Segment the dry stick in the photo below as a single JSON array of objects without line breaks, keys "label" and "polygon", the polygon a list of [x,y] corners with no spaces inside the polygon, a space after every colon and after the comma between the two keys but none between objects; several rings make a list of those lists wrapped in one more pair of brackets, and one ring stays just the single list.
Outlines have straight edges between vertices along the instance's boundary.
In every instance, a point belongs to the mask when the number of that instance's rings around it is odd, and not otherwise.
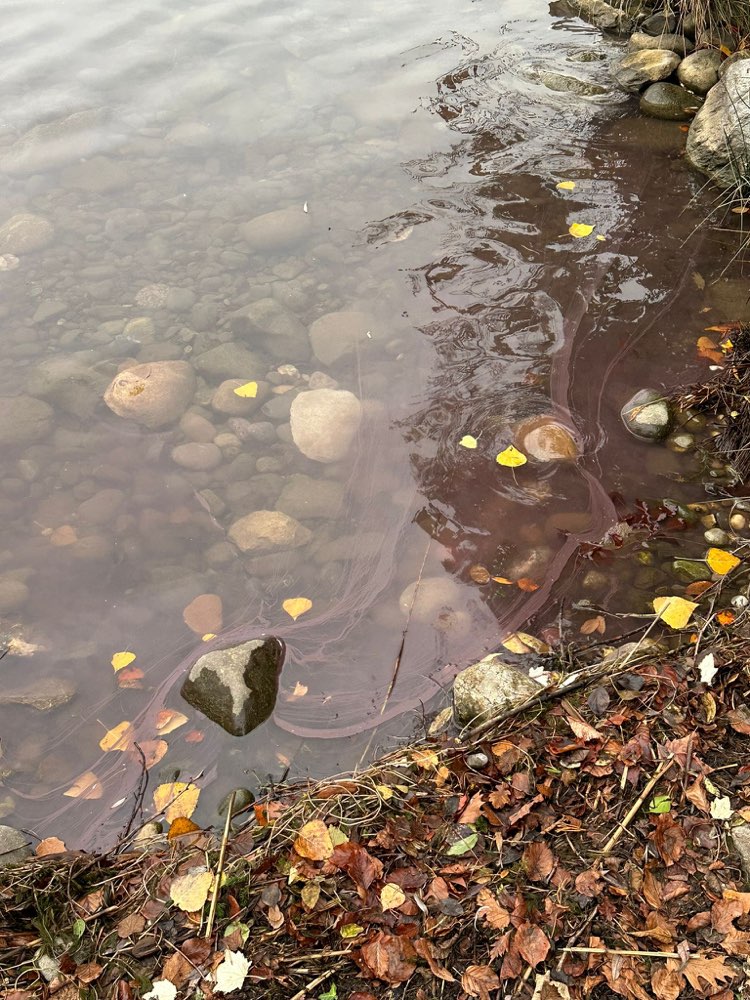
[{"label": "dry stick", "polygon": [[212,896],[205,934],[206,939],[210,938],[213,928],[224,864],[227,843],[229,836],[230,828],[234,810],[234,805],[236,790],[232,790],[230,797],[227,810],[227,814],[221,842],[220,850]]},{"label": "dry stick", "polygon": [[673,958],[679,959],[683,958],[677,952],[666,952],[634,950],[587,947],[566,947],[560,950],[564,952],[586,954],[616,955],[638,957],[667,958]]},{"label": "dry stick", "polygon": [[319,985],[334,974],[339,963],[333,968],[321,974],[305,986],[294,995],[290,1000],[301,1000],[311,990]]},{"label": "dry stick", "polygon": [[607,856],[618,842],[656,784],[671,767],[675,762],[675,758],[671,758],[663,762],[649,781],[623,820],[611,836],[600,853],[601,856]]}]

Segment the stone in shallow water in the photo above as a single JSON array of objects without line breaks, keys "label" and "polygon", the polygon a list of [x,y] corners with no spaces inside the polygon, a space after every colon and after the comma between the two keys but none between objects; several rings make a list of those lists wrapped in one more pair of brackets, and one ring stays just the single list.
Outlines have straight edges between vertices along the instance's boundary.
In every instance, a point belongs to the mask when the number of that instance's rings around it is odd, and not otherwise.
[{"label": "stone in shallow water", "polygon": [[20,447],[38,442],[48,434],[52,427],[54,410],[45,402],[26,395],[13,397],[0,397],[0,447]]},{"label": "stone in shallow water", "polygon": [[632,93],[638,93],[648,84],[665,79],[671,75],[680,63],[680,58],[675,52],[660,50],[646,50],[631,52],[616,63],[611,71],[616,82],[625,90]]},{"label": "stone in shallow water", "polygon": [[692,42],[681,34],[669,33],[660,34],[656,36],[643,32],[636,32],[629,38],[628,47],[631,51],[658,50],[672,51],[683,57],[693,52],[694,46]]},{"label": "stone in shallow water", "polygon": [[501,714],[541,692],[544,688],[502,657],[502,654],[492,654],[461,672],[455,679],[453,692],[454,712],[459,723],[464,725],[480,723]]},{"label": "stone in shallow water", "polygon": [[278,210],[254,218],[241,227],[242,236],[251,249],[258,251],[279,251],[292,247],[308,235],[311,225],[310,217],[301,207]]},{"label": "stone in shallow water", "polygon": [[164,361],[137,365],[118,373],[104,394],[104,401],[111,410],[121,417],[134,420],[151,429],[165,426],[178,421],[192,401],[196,384],[195,373],[188,363],[181,361]]},{"label": "stone in shallow water", "polygon": [[201,713],[234,736],[243,736],[255,729],[271,715],[276,702],[279,676],[284,658],[285,648],[282,641],[274,637],[259,639],[203,654],[193,665],[181,689],[181,696]]},{"label": "stone in shallow water", "polygon": [[54,230],[51,222],[44,217],[29,213],[19,213],[7,220],[0,228],[0,253],[8,254],[21,255],[44,249],[53,240]]},{"label": "stone in shallow water", "polygon": [[228,536],[242,552],[297,548],[308,543],[312,537],[312,532],[294,519],[279,511],[259,510],[251,513],[234,522],[228,532]]},{"label": "stone in shallow water", "polygon": [[26,836],[15,828],[5,825],[0,825],[0,866],[14,864],[23,860],[32,853]]},{"label": "stone in shallow water", "polygon": [[645,440],[654,441],[661,440],[667,436],[673,424],[673,415],[671,405],[664,393],[651,389],[643,389],[636,393],[621,409],[621,418],[626,428],[635,436]]},{"label": "stone in shallow water", "polygon": [[649,116],[666,120],[679,121],[691,119],[701,103],[701,99],[694,94],[675,84],[660,82],[648,87],[640,99],[640,111]]},{"label": "stone in shallow water", "polygon": [[336,462],[346,457],[352,447],[360,426],[362,415],[362,405],[355,395],[347,390],[317,389],[299,393],[292,403],[290,415],[291,433],[295,444],[306,457],[324,463]]},{"label": "stone in shallow water", "polygon": [[310,328],[309,335],[314,354],[319,361],[326,365],[334,364],[339,358],[355,352],[358,346],[367,341],[371,325],[369,317],[361,312],[351,311],[343,311],[326,314],[315,321]]},{"label": "stone in shallow water", "polygon": [[546,462],[559,461],[572,461],[578,457],[579,450],[571,431],[550,417],[540,417],[525,422],[519,429],[517,435],[519,446],[522,451],[538,461]]},{"label": "stone in shallow water", "polygon": [[746,176],[750,165],[750,149],[747,138],[750,133],[750,104],[747,97],[750,86],[750,59],[734,63],[723,75],[719,83],[710,90],[705,102],[691,123],[686,146],[686,158],[696,168],[706,174],[721,188],[733,188],[737,183],[737,178]]},{"label": "stone in shallow water", "polygon": [[65,678],[57,678],[51,677],[37,680],[22,687],[0,690],[0,705],[20,705],[32,707],[40,711],[50,711],[67,703],[75,696],[76,688],[72,681]]},{"label": "stone in shallow water", "polygon": [[607,93],[607,89],[599,84],[584,80],[564,74],[548,71],[542,71],[539,76],[540,81],[549,89],[556,92],[575,94],[581,96],[599,96]]}]

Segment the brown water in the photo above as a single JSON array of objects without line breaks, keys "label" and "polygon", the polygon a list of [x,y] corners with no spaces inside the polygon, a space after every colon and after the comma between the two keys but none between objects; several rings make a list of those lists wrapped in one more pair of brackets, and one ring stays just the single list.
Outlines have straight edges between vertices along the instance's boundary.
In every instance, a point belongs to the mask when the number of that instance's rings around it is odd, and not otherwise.
[{"label": "brown water", "polygon": [[[177,769],[203,786],[201,820],[230,788],[282,774],[331,773],[418,729],[425,706],[439,705],[452,674],[493,648],[511,630],[540,628],[583,589],[575,558],[580,541],[597,541],[617,518],[608,494],[695,499],[695,486],[675,483],[691,462],[626,436],[618,408],[640,386],[670,384],[695,372],[693,344],[710,316],[692,272],[716,276],[716,248],[688,238],[703,209],[685,207],[698,186],[678,158],[685,138],[677,125],[641,120],[607,80],[617,46],[580,22],[551,18],[544,2],[409,1],[353,10],[349,3],[135,3],[5,6],[10,57],[3,62],[0,221],[31,212],[52,222],[55,237],[35,252],[4,256],[0,276],[4,351],[0,395],[44,398],[54,411],[53,426],[36,440],[6,443],[0,482],[0,592],[6,629],[44,647],[29,658],[6,656],[0,668],[5,689],[51,677],[75,685],[75,698],[52,712],[0,706],[6,780],[0,800],[7,821],[77,846],[110,843],[129,815],[140,766],[127,755],[98,750],[105,730],[127,718],[150,739],[159,709],[186,710],[191,722],[167,737],[170,750],[151,777]],[[266,379],[281,389],[250,421],[271,424],[267,442],[224,438],[221,464],[209,471],[189,471],[172,461],[171,449],[187,439],[181,428],[150,432],[113,414],[100,401],[105,387],[123,364],[178,359],[195,364],[200,377],[193,407],[223,435],[237,428],[210,407],[212,394],[223,378]],[[182,703],[178,688],[187,666],[208,647],[183,624],[182,608],[203,592],[222,596],[225,625],[215,644],[270,631],[285,638],[288,654],[274,718],[241,741],[227,736]],[[365,416],[350,455],[331,465],[306,459],[290,440],[288,402],[319,371],[364,400]],[[530,464],[514,473],[494,464],[522,418],[551,413],[573,429],[583,456],[574,463]],[[313,534],[305,547],[253,556],[226,543],[229,525],[252,510],[274,509],[280,498]],[[312,355],[307,329],[319,317],[340,310],[362,312],[367,332],[354,351],[326,366]],[[251,248],[241,227],[259,214],[295,209],[300,235],[282,248]],[[253,350],[253,363],[209,371],[202,356],[223,343]],[[109,658],[130,649],[144,675],[139,687],[119,689]],[[530,577],[539,589],[476,585],[468,571],[477,562],[508,578]],[[91,769],[102,783],[102,799],[83,802],[62,795],[79,774]],[[550,73],[576,78],[601,91],[579,96],[544,85]],[[236,315],[270,308],[285,326],[281,338]],[[280,604],[299,595],[313,600],[312,610],[293,623]],[[405,589],[422,579],[393,683],[409,602]],[[81,112],[76,122],[22,139],[34,126]],[[579,220],[606,238],[574,240],[566,231]],[[480,439],[476,452],[458,446],[464,433]],[[574,192],[557,191],[560,180],[575,180]],[[603,596],[615,597],[619,567]]]}]

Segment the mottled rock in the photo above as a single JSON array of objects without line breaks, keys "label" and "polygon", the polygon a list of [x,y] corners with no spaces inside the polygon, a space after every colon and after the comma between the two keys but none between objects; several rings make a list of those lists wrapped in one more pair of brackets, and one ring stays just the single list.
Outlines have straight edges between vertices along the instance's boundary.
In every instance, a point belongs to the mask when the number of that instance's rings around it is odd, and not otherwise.
[{"label": "mottled rock", "polygon": [[241,551],[246,552],[264,551],[276,549],[290,549],[299,547],[308,543],[312,537],[312,532],[293,518],[279,511],[259,510],[250,513],[234,522],[229,529],[228,536]]},{"label": "mottled rock", "polygon": [[362,405],[355,395],[347,390],[317,389],[299,393],[292,402],[290,414],[291,433],[294,443],[306,457],[324,463],[337,462],[346,457],[355,441],[360,427],[362,416]]},{"label": "mottled rock", "polygon": [[171,456],[175,463],[185,469],[196,471],[208,471],[217,467],[222,462],[223,456],[220,448],[214,443],[204,443],[191,441],[177,446],[172,449]]},{"label": "mottled rock", "polygon": [[579,454],[578,446],[570,430],[551,417],[540,417],[524,422],[519,428],[516,436],[521,450],[530,457],[538,461],[546,462],[575,460]]},{"label": "mottled rock", "polygon": [[631,51],[660,50],[671,51],[683,57],[693,52],[694,46],[692,42],[683,35],[674,33],[663,33],[655,35],[644,32],[634,32],[629,39],[628,47]]},{"label": "mottled rock", "polygon": [[505,659],[501,654],[492,654],[463,671],[455,678],[453,692],[454,713],[458,722],[463,725],[483,723],[511,709],[540,693],[543,687]]},{"label": "mottled rock", "polygon": [[746,177],[750,171],[750,145],[747,138],[750,133],[750,102],[747,97],[750,86],[750,60],[735,62],[709,92],[704,103],[691,124],[687,139],[686,154],[688,161],[699,170],[709,176],[720,188],[730,188],[736,185],[739,177]]},{"label": "mottled rock", "polygon": [[0,397],[0,447],[22,447],[36,443],[48,435],[52,427],[54,412],[47,403],[27,395],[13,397]]},{"label": "mottled rock", "polygon": [[164,308],[171,288],[166,283],[151,283],[141,288],[137,293],[135,297],[135,302],[139,307],[157,309]]},{"label": "mottled rock", "polygon": [[673,414],[671,404],[662,392],[650,389],[643,389],[636,393],[621,409],[621,418],[626,428],[635,436],[648,441],[658,441],[664,439],[670,432],[673,422]]},{"label": "mottled rock", "polygon": [[0,228],[0,253],[7,253],[15,255],[22,255],[43,249],[51,243],[54,235],[54,229],[51,222],[42,216],[29,213],[19,213],[7,220]]},{"label": "mottled rock", "polygon": [[310,340],[315,357],[325,365],[333,364],[342,357],[353,353],[368,340],[371,324],[369,317],[363,313],[355,311],[343,311],[325,314],[313,323],[309,331]]},{"label": "mottled rock", "polygon": [[182,697],[202,714],[234,736],[245,736],[271,716],[277,697],[279,677],[284,658],[284,645],[279,639],[271,638],[259,639],[207,653],[197,659],[191,668],[181,690]]},{"label": "mottled rock", "polygon": [[41,678],[19,688],[0,688],[0,705],[18,705],[31,707],[39,711],[50,711],[68,703],[76,695],[76,686],[72,681],[66,678]]},{"label": "mottled rock", "polygon": [[104,400],[108,407],[119,416],[137,421],[150,429],[162,427],[178,421],[192,401],[196,384],[195,373],[188,363],[180,361],[164,361],[138,365],[120,372],[111,383],[104,395]]},{"label": "mottled rock", "polygon": [[750,881],[750,824],[744,823],[740,825],[732,827],[730,835],[735,851],[739,858],[746,881],[746,886]]},{"label": "mottled rock", "polygon": [[[399,598],[399,607],[406,618],[429,625],[440,632],[461,633],[468,632],[472,626],[471,616],[464,608],[466,604],[466,595],[465,588],[448,576],[425,577],[408,585],[402,592]],[[333,549],[332,554],[340,558],[346,558],[346,552],[337,552]],[[353,544],[350,548],[349,558],[351,558],[351,550],[357,547]],[[371,539],[377,546],[377,538]]]},{"label": "mottled rock", "polygon": [[277,440],[276,429],[272,423],[267,421],[257,421],[251,422],[243,418],[231,418],[228,422],[229,429],[242,441],[253,442],[260,444],[274,444]]},{"label": "mottled rock", "polygon": [[721,53],[714,49],[702,49],[684,58],[677,70],[678,79],[683,86],[694,93],[703,96],[718,82],[721,62]]},{"label": "mottled rock", "polygon": [[26,835],[10,826],[0,824],[0,866],[11,865],[22,861],[32,854]]},{"label": "mottled rock", "polygon": [[637,93],[650,83],[659,81],[667,78],[676,70],[680,62],[680,58],[676,53],[662,50],[645,50],[630,53],[614,64],[612,74],[616,82],[625,90],[632,93]]},{"label": "mottled rock", "polygon": [[642,94],[639,105],[641,112],[655,118],[678,121],[691,119],[700,105],[701,98],[679,86],[671,83],[660,82],[650,85]]},{"label": "mottled rock", "polygon": [[334,519],[339,517],[342,509],[345,492],[343,483],[335,480],[318,479],[302,474],[295,474],[288,478],[276,503],[277,509],[296,519],[314,519],[321,518]]},{"label": "mottled rock", "polygon": [[740,49],[734,52],[733,52],[725,59],[721,63],[718,74],[721,80],[724,76],[731,68],[735,64],[750,58],[750,49]]},{"label": "mottled rock", "polygon": [[295,247],[307,237],[311,228],[310,216],[300,207],[274,211],[254,218],[241,227],[242,236],[252,250],[275,252]]}]

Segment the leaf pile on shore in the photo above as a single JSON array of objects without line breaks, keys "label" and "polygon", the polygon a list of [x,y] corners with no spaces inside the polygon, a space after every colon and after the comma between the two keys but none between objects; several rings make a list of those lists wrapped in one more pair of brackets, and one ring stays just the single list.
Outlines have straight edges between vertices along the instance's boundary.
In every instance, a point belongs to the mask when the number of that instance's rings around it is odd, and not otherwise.
[{"label": "leaf pile on shore", "polygon": [[743,980],[750,949],[750,896],[731,846],[730,829],[750,819],[750,767],[746,755],[750,718],[747,706],[749,640],[708,620],[698,644],[687,642],[669,653],[646,640],[584,691],[560,690],[547,706],[537,705],[469,743],[433,740],[388,756],[358,776],[281,789],[255,805],[226,840],[175,819],[167,841],[139,853],[129,848],[103,857],[74,853],[38,857],[3,871],[0,881],[0,977],[9,1000],[43,997],[168,998],[222,995],[253,998],[403,998],[525,996],[548,1000],[619,995],[629,1000],[711,997],[729,1000]]}]

